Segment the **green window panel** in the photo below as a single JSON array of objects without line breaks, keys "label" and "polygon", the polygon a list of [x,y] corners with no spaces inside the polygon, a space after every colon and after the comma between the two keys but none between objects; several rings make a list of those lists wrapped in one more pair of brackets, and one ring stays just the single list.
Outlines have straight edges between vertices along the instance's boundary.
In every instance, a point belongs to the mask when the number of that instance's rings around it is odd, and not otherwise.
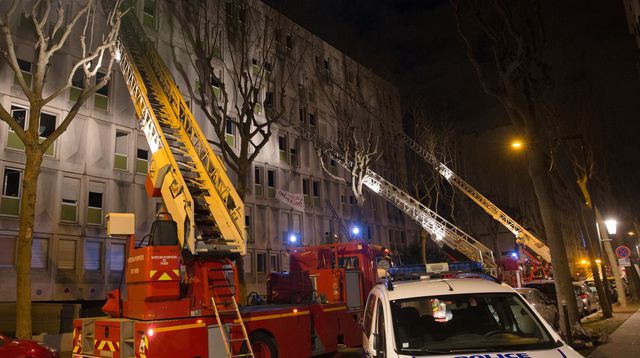
[{"label": "green window panel", "polygon": [[252,67],[252,74],[255,75],[259,74],[260,70],[260,67],[257,65],[253,64]]},{"label": "green window panel", "polygon": [[263,189],[262,185],[255,185],[255,195],[259,197],[262,197],[263,195]]},{"label": "green window panel", "polygon": [[61,206],[61,211],[60,220],[64,222],[77,222],[77,205],[66,203],[62,203]]},{"label": "green window panel", "polygon": [[309,205],[310,203],[310,199],[309,195],[304,195],[304,201],[305,205]]},{"label": "green window panel", "polygon": [[[29,87],[31,87],[32,79],[32,74],[23,71],[22,74],[25,81]],[[19,86],[19,81],[18,83],[17,77],[14,77],[14,84],[17,86]]]},{"label": "green window panel", "polygon": [[268,197],[271,198],[275,198],[275,192],[276,194],[275,188],[273,188],[269,187],[268,190]]},{"label": "green window panel", "polygon": [[316,207],[320,207],[320,199],[318,197],[314,197],[314,206]]},{"label": "green window panel", "polygon": [[214,46],[212,49],[212,53],[215,58],[222,59],[222,54],[219,47],[218,46]]},{"label": "green window panel", "polygon": [[254,106],[254,113],[260,114],[261,112],[262,114],[262,106],[260,104],[256,103]]},{"label": "green window panel", "polygon": [[69,91],[69,101],[74,103],[77,102],[77,101],[80,96],[82,90],[81,88],[71,87]]},{"label": "green window panel", "polygon": [[281,151],[283,150],[279,151],[279,158],[281,161],[285,161],[286,163],[287,159],[287,155],[286,151]]},{"label": "green window panel", "polygon": [[226,134],[225,136],[226,141],[230,146],[234,146],[235,140],[234,136],[229,134]]},{"label": "green window panel", "polygon": [[136,173],[143,174],[147,174],[148,170],[148,161],[146,160],[140,159],[136,159]]},{"label": "green window panel", "polygon": [[94,99],[94,104],[95,108],[103,110],[107,111],[108,107],[108,97],[100,94],[95,94]]},{"label": "green window panel", "polygon": [[7,148],[15,149],[24,151],[25,150],[25,146],[24,144],[15,132],[11,131],[8,132],[7,144]]},{"label": "green window panel", "polygon": [[212,91],[215,97],[215,98],[220,99],[221,97],[221,91],[219,87],[212,86]]},{"label": "green window panel", "polygon": [[[44,154],[46,156],[54,156],[55,142],[48,147]],[[43,137],[39,138],[39,143],[41,143],[47,138],[41,138]]]},{"label": "green window panel", "polygon": [[87,223],[90,224],[101,225],[102,223],[102,210],[103,209],[99,208],[88,207],[87,214]]},{"label": "green window panel", "polygon": [[114,169],[121,170],[127,170],[127,157],[128,156],[116,153],[114,155]]},{"label": "green window panel", "polygon": [[0,214],[7,215],[18,216],[20,209],[20,198],[13,197],[3,196],[0,201]]}]

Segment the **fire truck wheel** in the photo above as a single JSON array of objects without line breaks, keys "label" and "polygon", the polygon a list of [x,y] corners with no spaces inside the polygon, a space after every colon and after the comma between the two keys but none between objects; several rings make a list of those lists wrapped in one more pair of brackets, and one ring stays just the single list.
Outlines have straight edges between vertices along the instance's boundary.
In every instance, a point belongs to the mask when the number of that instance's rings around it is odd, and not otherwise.
[{"label": "fire truck wheel", "polygon": [[[256,331],[258,332],[252,332],[249,337],[251,345],[255,358],[278,358],[278,352],[276,344],[274,338],[273,338],[264,332]],[[241,353],[248,353],[248,349],[244,343],[241,350]]]}]

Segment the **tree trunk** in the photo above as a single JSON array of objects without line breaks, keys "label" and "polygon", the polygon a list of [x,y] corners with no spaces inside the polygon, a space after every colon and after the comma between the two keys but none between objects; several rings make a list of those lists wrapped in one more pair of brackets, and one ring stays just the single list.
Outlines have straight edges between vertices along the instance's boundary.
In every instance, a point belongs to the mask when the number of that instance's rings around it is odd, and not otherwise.
[{"label": "tree trunk", "polygon": [[[249,187],[250,170],[251,166],[249,162],[238,163],[237,184],[237,189],[236,189],[241,200],[244,204],[246,194],[247,194]],[[238,273],[240,305],[244,304],[248,293],[246,285],[246,281],[244,263],[244,255],[236,260],[236,268]],[[246,241],[244,245],[248,244]],[[244,239],[247,239],[246,235]]]},{"label": "tree trunk", "polygon": [[420,232],[421,248],[421,257],[422,263],[426,265],[427,263],[427,246],[428,234],[425,230],[421,230]]},{"label": "tree trunk", "polygon": [[594,278],[594,282],[602,311],[603,313],[603,318],[610,318],[613,316],[610,302],[604,285],[600,277],[597,264],[595,260],[598,255],[595,249],[595,242],[598,238],[596,225],[594,225],[596,221],[592,209],[585,204],[582,204],[582,220],[587,248],[590,269]]},{"label": "tree trunk", "polygon": [[[565,247],[554,201],[554,195],[552,183],[547,172],[547,162],[545,154],[539,148],[531,147],[529,153],[529,172],[540,209],[542,219],[548,244],[551,250],[554,275],[554,282],[557,294],[558,308],[560,315],[560,326],[564,327],[564,317],[562,308],[562,304],[566,302],[568,312],[570,327],[573,327],[579,320],[577,309],[577,304]],[[565,334],[571,334],[571,332],[565,332]]]},{"label": "tree trunk", "polygon": [[31,297],[31,280],[30,274],[32,251],[32,241],[34,226],[37,184],[43,154],[37,147],[35,148],[31,145],[27,145],[25,150],[26,154],[26,162],[22,182],[22,188],[18,239],[17,262],[17,279],[16,316],[16,337],[22,339],[32,339]]}]

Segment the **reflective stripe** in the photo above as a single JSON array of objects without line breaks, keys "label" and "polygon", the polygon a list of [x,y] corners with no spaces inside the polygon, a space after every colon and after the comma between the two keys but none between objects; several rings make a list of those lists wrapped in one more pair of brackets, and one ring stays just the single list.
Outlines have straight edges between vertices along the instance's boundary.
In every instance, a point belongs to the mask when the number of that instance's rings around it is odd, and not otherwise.
[{"label": "reflective stripe", "polygon": [[173,331],[187,329],[191,329],[196,328],[205,327],[205,323],[196,323],[192,324],[182,325],[176,326],[160,327],[154,328],[155,333]]},{"label": "reflective stripe", "polygon": [[[259,321],[264,320],[276,318],[281,318],[293,316],[304,315],[309,315],[309,311],[298,311],[300,312],[295,312],[279,314],[270,315],[254,317],[243,318],[242,320],[245,322],[255,321]],[[233,323],[239,323],[239,320],[235,319]]]},{"label": "reflective stripe", "polygon": [[324,312],[329,312],[342,310],[346,310],[347,307],[345,306],[341,306],[339,307],[329,308],[324,310]]}]

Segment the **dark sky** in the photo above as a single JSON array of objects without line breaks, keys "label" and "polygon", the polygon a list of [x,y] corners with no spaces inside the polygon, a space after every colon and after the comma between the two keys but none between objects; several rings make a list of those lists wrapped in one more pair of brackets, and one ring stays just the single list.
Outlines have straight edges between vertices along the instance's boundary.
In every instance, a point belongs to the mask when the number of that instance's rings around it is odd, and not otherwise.
[{"label": "dark sky", "polygon": [[[419,96],[433,106],[447,111],[449,120],[455,122],[462,132],[467,133],[486,130],[509,122],[503,110],[496,100],[482,92],[475,73],[469,64],[456,30],[451,7],[448,0],[265,0],[297,23],[373,70],[399,87],[405,96]],[[580,0],[543,0],[543,8],[551,63],[559,101],[557,112],[566,133],[582,130],[574,127],[588,127],[587,134],[600,160],[595,169],[598,181],[611,190],[614,199],[607,198],[607,210],[615,214],[629,214],[640,218],[640,145],[637,138],[640,133],[640,81],[637,50],[627,27],[622,1]]]}]

